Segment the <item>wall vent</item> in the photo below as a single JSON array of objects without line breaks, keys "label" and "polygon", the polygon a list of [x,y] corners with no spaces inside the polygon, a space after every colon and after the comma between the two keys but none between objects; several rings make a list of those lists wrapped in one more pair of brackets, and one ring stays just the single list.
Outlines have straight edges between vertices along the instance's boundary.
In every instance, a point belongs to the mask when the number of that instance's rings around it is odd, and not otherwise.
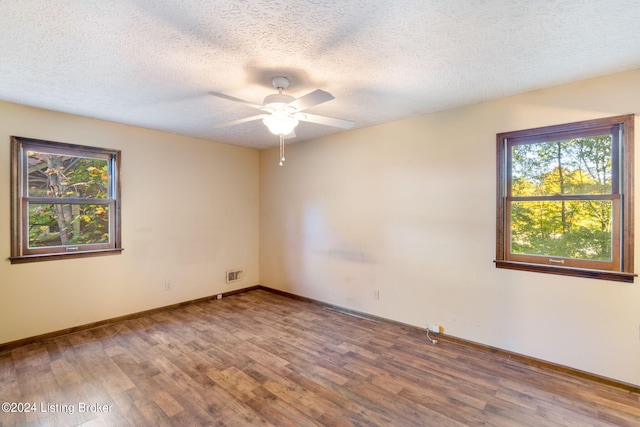
[{"label": "wall vent", "polygon": [[237,281],[241,279],[242,271],[243,270],[231,270],[226,272],[226,283],[229,283]]}]

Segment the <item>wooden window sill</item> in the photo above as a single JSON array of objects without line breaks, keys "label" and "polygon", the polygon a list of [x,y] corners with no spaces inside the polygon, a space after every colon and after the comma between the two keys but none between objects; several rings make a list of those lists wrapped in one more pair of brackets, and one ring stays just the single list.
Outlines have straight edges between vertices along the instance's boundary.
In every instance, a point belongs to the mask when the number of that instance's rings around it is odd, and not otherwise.
[{"label": "wooden window sill", "polygon": [[82,258],[111,255],[118,255],[125,249],[121,248],[115,248],[113,249],[104,249],[70,253],[62,253],[40,254],[28,255],[12,257],[9,258],[11,264],[17,264],[33,262],[78,258]]},{"label": "wooden window sill", "polygon": [[637,275],[633,273],[575,268],[536,264],[503,260],[494,260],[496,268],[500,268],[545,273],[570,276],[606,280],[633,283],[634,279]]}]

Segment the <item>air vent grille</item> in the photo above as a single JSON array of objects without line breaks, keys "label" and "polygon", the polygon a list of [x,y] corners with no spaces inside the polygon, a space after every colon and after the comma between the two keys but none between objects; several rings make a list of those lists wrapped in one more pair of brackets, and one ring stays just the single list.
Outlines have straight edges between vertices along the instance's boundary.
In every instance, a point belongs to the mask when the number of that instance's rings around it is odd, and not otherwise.
[{"label": "air vent grille", "polygon": [[233,282],[238,281],[241,279],[242,274],[242,270],[230,270],[226,272],[226,282],[229,283]]}]

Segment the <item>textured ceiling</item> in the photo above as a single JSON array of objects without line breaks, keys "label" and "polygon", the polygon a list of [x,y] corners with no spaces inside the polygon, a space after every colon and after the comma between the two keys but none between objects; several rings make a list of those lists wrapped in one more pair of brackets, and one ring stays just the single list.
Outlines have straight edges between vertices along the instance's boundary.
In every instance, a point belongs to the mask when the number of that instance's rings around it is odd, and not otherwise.
[{"label": "textured ceiling", "polygon": [[[640,0],[629,0],[244,0],[0,0],[0,99],[18,103],[261,149],[279,143],[260,121],[219,129],[214,124],[258,114],[258,110],[207,94],[213,91],[259,103],[273,91],[271,77],[283,74],[292,82],[286,93],[298,97],[318,88],[332,93],[336,99],[306,110],[311,113],[355,121],[356,129],[579,80],[640,68]],[[301,123],[296,130],[298,141],[342,131],[317,124]]]}]

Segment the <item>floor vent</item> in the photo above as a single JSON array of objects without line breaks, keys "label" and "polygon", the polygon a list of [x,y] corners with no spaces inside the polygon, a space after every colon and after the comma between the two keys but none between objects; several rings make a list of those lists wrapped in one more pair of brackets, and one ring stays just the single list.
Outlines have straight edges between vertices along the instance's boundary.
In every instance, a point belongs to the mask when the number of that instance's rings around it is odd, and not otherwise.
[{"label": "floor vent", "polygon": [[232,270],[226,272],[226,282],[229,283],[237,281],[241,279],[242,271],[243,270]]}]

